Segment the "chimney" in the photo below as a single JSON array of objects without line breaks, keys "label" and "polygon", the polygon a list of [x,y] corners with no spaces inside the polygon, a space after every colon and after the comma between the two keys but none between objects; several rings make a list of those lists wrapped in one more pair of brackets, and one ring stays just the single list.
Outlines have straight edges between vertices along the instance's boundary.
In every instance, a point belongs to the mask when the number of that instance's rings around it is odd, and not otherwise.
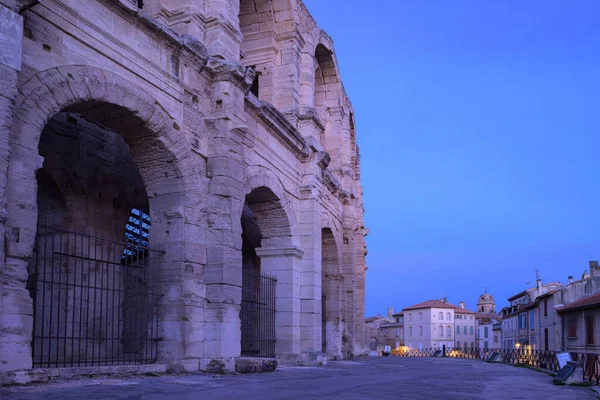
[{"label": "chimney", "polygon": [[393,317],[394,312],[394,308],[393,306],[389,306],[388,309],[388,317],[391,318]]},{"label": "chimney", "polygon": [[442,300],[444,302],[442,303],[447,303],[447,298],[445,295]]},{"label": "chimney", "polygon": [[537,282],[537,290],[538,296],[542,295],[542,288],[543,290],[542,280],[538,278],[536,284]]},{"label": "chimney", "polygon": [[573,283],[573,276],[570,276],[568,277],[569,283]]},{"label": "chimney", "polygon": [[466,309],[466,305],[465,302],[461,301],[459,303],[459,307],[463,309]]},{"label": "chimney", "polygon": [[593,276],[600,276],[600,270],[599,266],[598,261],[589,261],[589,266],[590,274]]}]

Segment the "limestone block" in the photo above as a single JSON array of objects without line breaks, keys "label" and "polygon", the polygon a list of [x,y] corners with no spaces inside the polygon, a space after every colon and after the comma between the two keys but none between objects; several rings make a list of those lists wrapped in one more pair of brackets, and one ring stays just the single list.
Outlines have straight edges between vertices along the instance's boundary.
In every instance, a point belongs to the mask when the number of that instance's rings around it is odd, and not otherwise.
[{"label": "limestone block", "polygon": [[15,12],[4,6],[0,5],[0,64],[11,68],[18,71],[21,71],[21,50],[23,34],[23,18]]},{"label": "limestone block", "polygon": [[254,358],[236,358],[236,372],[245,374],[246,373],[253,373],[272,372],[277,368],[278,364],[276,359]]}]

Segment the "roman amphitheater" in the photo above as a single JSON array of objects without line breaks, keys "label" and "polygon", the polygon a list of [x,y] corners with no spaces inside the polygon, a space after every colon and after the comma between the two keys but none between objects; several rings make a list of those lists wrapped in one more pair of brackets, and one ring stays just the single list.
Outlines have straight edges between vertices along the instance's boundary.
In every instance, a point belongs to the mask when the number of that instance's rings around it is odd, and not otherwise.
[{"label": "roman amphitheater", "polygon": [[0,0],[0,237],[0,372],[158,364],[174,371],[233,372],[241,359],[277,360],[281,364],[318,365],[333,359],[349,359],[364,354],[365,235],[359,150],[357,146],[353,108],[341,81],[332,39],[319,28],[301,0]]}]

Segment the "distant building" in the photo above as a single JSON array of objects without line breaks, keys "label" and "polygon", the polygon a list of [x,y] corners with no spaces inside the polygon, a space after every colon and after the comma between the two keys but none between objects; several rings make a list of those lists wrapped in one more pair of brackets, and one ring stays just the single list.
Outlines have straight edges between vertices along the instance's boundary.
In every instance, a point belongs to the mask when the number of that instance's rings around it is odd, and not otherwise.
[{"label": "distant building", "polygon": [[393,308],[387,312],[390,313],[391,311],[391,323],[388,318],[388,320],[381,324],[380,328],[386,332],[387,342],[386,344],[390,346],[392,349],[400,347],[405,345],[404,340],[404,321],[403,312],[395,313],[394,312]]},{"label": "distant building", "polygon": [[581,280],[573,282],[572,280],[558,293],[554,294],[553,299],[555,310],[557,311],[555,332],[557,349],[575,352],[596,353],[600,352],[600,338],[599,334],[600,326],[600,268],[597,261],[589,261],[589,273],[585,270]]},{"label": "distant building", "polygon": [[458,306],[448,303],[446,298],[439,300],[430,300],[408,307],[404,309],[404,343],[410,348],[424,349],[429,348],[441,348],[471,347],[475,347],[474,320],[474,312],[467,310],[463,302]]},{"label": "distant building", "polygon": [[[370,342],[375,341],[377,344],[377,351],[381,352],[384,348],[384,346],[389,345],[394,348],[395,340],[396,338],[400,338],[400,332],[395,329],[400,329],[399,324],[395,326],[396,317],[394,311],[394,307],[388,307],[388,313],[386,317],[379,314],[376,316],[365,318],[365,330],[367,341]],[[393,328],[389,325],[394,325]]]},{"label": "distant building", "polygon": [[542,295],[561,289],[562,285],[557,282],[545,284],[538,277],[536,287],[527,289],[509,298],[510,306],[503,308],[501,312],[502,324],[502,349],[508,349],[523,348],[539,349],[539,324],[536,318],[537,313],[536,309],[539,304],[535,301]]},{"label": "distant building", "polygon": [[494,342],[493,325],[497,322],[495,310],[496,308],[495,302],[493,296],[486,291],[487,292],[478,297],[477,310],[475,314],[475,326],[476,334],[475,338],[476,342],[476,348],[483,349],[500,348],[500,342]]},{"label": "distant building", "polygon": [[477,304],[477,312],[488,314],[496,314],[496,305],[493,296],[486,291],[479,298]]}]

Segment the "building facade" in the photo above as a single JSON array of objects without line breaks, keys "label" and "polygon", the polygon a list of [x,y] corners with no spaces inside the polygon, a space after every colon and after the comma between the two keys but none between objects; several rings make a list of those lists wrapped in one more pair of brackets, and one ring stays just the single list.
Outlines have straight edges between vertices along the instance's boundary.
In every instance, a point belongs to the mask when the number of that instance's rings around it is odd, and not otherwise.
[{"label": "building facade", "polygon": [[393,313],[393,307],[392,310],[392,314],[390,319],[385,322],[381,324],[380,328],[386,332],[386,345],[390,346],[393,349],[400,347],[405,345],[404,338],[404,317],[403,312]]},{"label": "building facade", "polygon": [[570,281],[560,292],[555,293],[552,300],[555,304],[556,315],[555,334],[556,342],[555,346],[558,350],[597,354],[600,352],[600,309],[600,268],[597,261],[589,261],[589,274],[586,270],[579,281],[573,281],[571,276]]},{"label": "building facade", "polygon": [[474,347],[475,337],[473,312],[469,311],[462,302],[461,307],[449,303],[444,299],[442,300],[429,300],[403,309],[404,317],[404,344],[410,348],[421,349],[440,349],[444,346],[449,349],[460,347]]},{"label": "building facade", "polygon": [[328,358],[351,358],[365,351],[364,325],[365,235],[363,216],[360,160],[353,107],[341,82],[332,39],[318,27],[301,0],[194,0],[108,0],[68,1],[0,0],[0,38],[5,45],[0,56],[0,245],[0,372],[44,367],[83,366],[101,358],[106,363],[163,363],[173,370],[231,372],[240,356],[277,357],[282,363],[317,364]]},{"label": "building facade", "polygon": [[502,322],[502,349],[513,349],[524,348],[536,350],[540,348],[540,323],[538,306],[539,304],[538,298],[546,294],[554,292],[561,289],[562,285],[557,282],[547,284],[543,284],[539,278],[535,287],[527,289],[509,298],[510,306],[506,307],[502,309],[500,315]]}]

